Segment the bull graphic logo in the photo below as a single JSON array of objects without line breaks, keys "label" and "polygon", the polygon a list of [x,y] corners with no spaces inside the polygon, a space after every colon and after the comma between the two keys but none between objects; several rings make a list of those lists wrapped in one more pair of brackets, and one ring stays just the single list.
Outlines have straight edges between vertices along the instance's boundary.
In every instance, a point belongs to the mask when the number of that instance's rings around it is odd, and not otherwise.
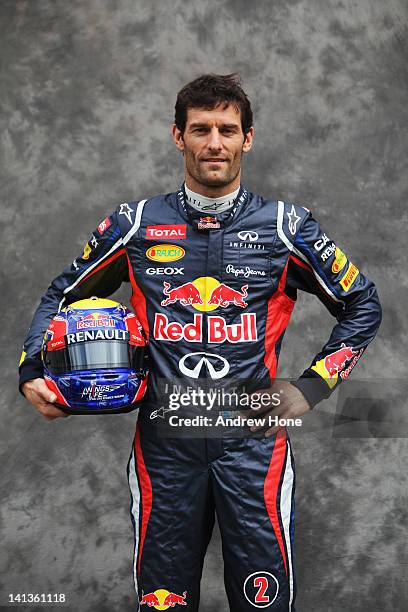
[{"label": "bull graphic logo", "polygon": [[146,594],[147,595],[142,594],[142,598],[140,601],[140,605],[147,605],[148,607],[159,606],[160,604],[159,600],[157,596],[154,592],[153,592]]},{"label": "bull graphic logo", "polygon": [[225,308],[231,303],[242,308],[246,308],[248,304],[244,300],[247,296],[248,285],[241,286],[241,292],[233,289],[222,283],[212,291],[208,304],[215,304],[220,307]]},{"label": "bull graphic logo", "polygon": [[142,598],[140,601],[140,605],[146,605],[149,607],[153,607],[159,610],[164,610],[178,606],[187,606],[187,591],[184,591],[182,595],[160,588],[145,595],[142,593]]},{"label": "bull graphic logo", "polygon": [[180,286],[171,288],[170,283],[164,281],[163,286],[163,293],[168,297],[160,303],[164,306],[178,302],[184,306],[192,306],[196,309],[202,311],[209,311],[220,307],[225,308],[230,304],[243,308],[248,306],[246,301],[248,285],[242,286],[240,291],[234,289],[224,283],[220,283],[215,278],[209,277],[201,277],[196,279],[192,282],[188,282]]},{"label": "bull graphic logo", "polygon": [[[352,349],[353,348],[342,343],[340,349],[339,349],[319,360],[311,368],[318,373],[326,382],[331,390],[337,383],[339,375],[341,376],[346,363],[353,359],[360,351]],[[353,365],[357,362],[353,360]]]},{"label": "bull graphic logo", "polygon": [[171,592],[167,595],[163,603],[163,606],[175,607],[177,605],[181,605],[186,606],[187,604],[186,600],[187,592],[188,591],[184,591],[182,596]]},{"label": "bull graphic logo", "polygon": [[179,301],[184,306],[195,304],[203,304],[200,293],[193,283],[188,282],[178,287],[171,289],[171,286],[168,282],[164,281],[163,293],[169,297],[161,302],[162,307]]},{"label": "bull graphic logo", "polygon": [[324,365],[330,377],[332,377],[339,373],[344,367],[345,365],[358,351],[356,351],[342,343],[341,348],[334,352],[324,358]]}]

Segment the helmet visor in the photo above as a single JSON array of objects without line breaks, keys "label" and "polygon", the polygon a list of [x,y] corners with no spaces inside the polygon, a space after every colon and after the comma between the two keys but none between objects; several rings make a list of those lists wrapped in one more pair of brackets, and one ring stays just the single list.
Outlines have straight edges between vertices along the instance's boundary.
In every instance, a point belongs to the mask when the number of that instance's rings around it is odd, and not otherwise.
[{"label": "helmet visor", "polygon": [[144,352],[144,347],[138,347],[132,346],[125,340],[95,340],[72,344],[65,348],[54,351],[47,351],[45,355],[45,365],[52,373],[57,374],[64,372],[83,370],[105,369],[118,368],[129,368],[138,369],[141,365]]}]

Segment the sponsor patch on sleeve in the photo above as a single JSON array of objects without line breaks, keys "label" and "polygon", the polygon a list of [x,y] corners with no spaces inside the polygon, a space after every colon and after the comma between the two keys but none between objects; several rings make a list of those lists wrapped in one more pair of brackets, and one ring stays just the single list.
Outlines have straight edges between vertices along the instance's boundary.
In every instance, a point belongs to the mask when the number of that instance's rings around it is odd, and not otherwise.
[{"label": "sponsor patch on sleeve", "polygon": [[[352,347],[342,343],[340,349],[327,355],[322,359],[317,361],[312,367],[311,369],[317,372],[325,381],[331,390],[337,383],[339,375],[340,374],[341,378],[346,378],[354,366],[357,362],[363,351],[356,350]],[[349,368],[345,369],[347,364],[349,364]]]},{"label": "sponsor patch on sleeve", "polygon": [[111,224],[109,217],[106,217],[98,226],[98,228],[97,228],[100,235],[104,235],[102,234],[108,229]]},{"label": "sponsor patch on sleeve", "polygon": [[358,269],[355,265],[350,262],[346,272],[344,275],[340,280],[340,284],[346,293],[348,291],[356,279],[359,273]]},{"label": "sponsor patch on sleeve", "polygon": [[92,250],[91,245],[90,247],[89,243],[86,243],[83,253],[82,258],[83,259],[87,260],[88,259],[90,254]]},{"label": "sponsor patch on sleeve", "polygon": [[336,247],[335,250],[335,258],[332,264],[331,268],[333,273],[337,274],[338,273],[343,269],[347,262],[347,258],[343,251],[338,247]]}]

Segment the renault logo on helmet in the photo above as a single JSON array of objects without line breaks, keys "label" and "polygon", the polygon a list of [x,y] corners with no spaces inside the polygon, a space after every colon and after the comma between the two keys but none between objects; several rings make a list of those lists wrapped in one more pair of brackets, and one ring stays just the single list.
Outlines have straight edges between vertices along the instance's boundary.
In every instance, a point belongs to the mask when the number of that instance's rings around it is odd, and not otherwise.
[{"label": "renault logo on helmet", "polygon": [[258,233],[254,231],[240,231],[238,234],[239,239],[243,241],[246,241],[253,242],[258,240]]},{"label": "renault logo on helmet", "polygon": [[230,367],[229,363],[225,358],[218,355],[204,352],[188,353],[179,360],[179,368],[183,375],[196,379],[200,377],[200,375],[205,378],[206,370],[212,380],[216,380],[222,378],[228,374]]}]

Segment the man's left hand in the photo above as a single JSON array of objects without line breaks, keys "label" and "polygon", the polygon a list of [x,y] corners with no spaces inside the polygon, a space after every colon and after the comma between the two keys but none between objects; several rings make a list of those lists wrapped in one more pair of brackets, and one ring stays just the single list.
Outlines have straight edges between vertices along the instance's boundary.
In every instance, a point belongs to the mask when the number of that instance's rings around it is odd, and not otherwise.
[{"label": "man's left hand", "polygon": [[[280,401],[279,405],[272,408],[266,407],[262,407],[258,410],[251,409],[241,414],[247,418],[264,417],[266,421],[270,416],[274,417],[278,416],[281,419],[294,419],[299,418],[312,409],[299,389],[287,381],[279,380],[270,388],[266,390],[260,390],[255,393],[267,393],[271,395],[278,394]],[[277,433],[281,426],[277,425],[269,428],[265,431],[265,437],[269,437]],[[260,426],[254,426],[250,428],[252,432],[260,431],[264,428]]]}]

